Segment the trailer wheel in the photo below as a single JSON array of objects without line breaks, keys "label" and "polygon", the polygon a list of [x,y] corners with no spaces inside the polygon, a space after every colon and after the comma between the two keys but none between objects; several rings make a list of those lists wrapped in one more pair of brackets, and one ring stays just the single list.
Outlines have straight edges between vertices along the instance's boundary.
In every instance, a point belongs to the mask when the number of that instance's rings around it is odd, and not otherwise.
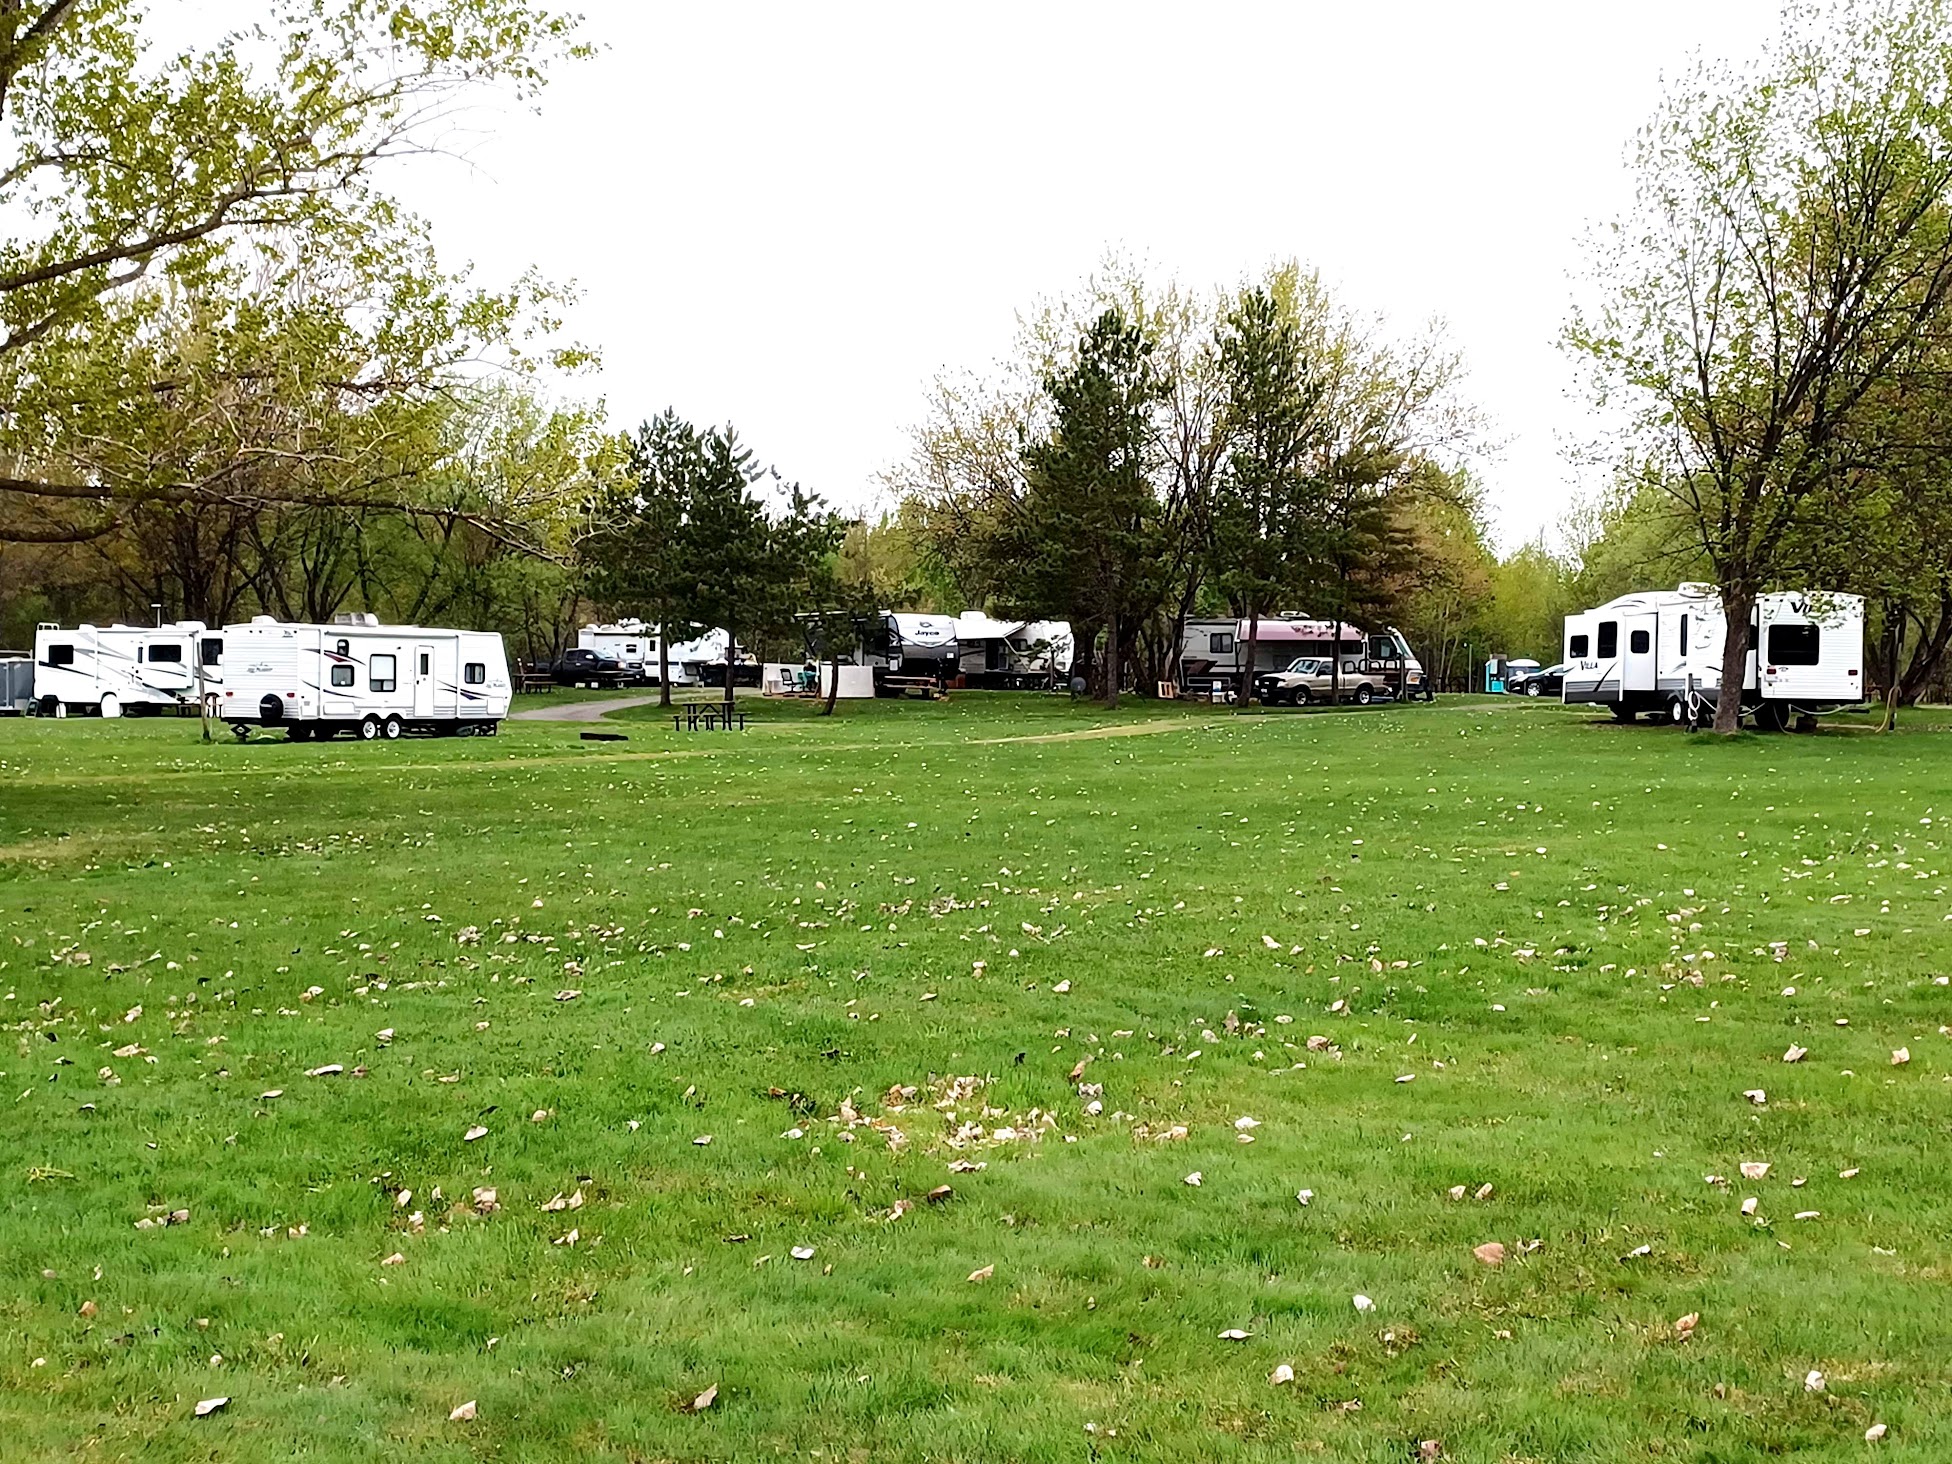
[{"label": "trailer wheel", "polygon": [[1360,705],[1368,705],[1372,702],[1374,693],[1371,687],[1365,684],[1357,688],[1355,695],[1356,702]]},{"label": "trailer wheel", "polygon": [[381,733],[381,722],[376,716],[368,715],[358,725],[358,737],[362,740],[370,741],[379,739]]},{"label": "trailer wheel", "polygon": [[385,739],[391,741],[398,740],[402,735],[404,728],[402,721],[397,715],[389,715],[382,724],[382,733]]},{"label": "trailer wheel", "polygon": [[1753,715],[1754,726],[1759,732],[1779,733],[1787,730],[1790,718],[1789,709],[1782,703],[1771,701],[1764,701],[1756,709]]},{"label": "trailer wheel", "polygon": [[1670,721],[1676,725],[1683,725],[1687,720],[1687,713],[1684,701],[1679,698],[1674,698],[1668,703],[1669,717]]},{"label": "trailer wheel", "polygon": [[57,717],[64,714],[64,709],[57,697],[47,696],[41,699],[38,704],[38,714],[43,717]]},{"label": "trailer wheel", "polygon": [[121,708],[119,699],[113,692],[102,696],[98,708],[98,712],[101,717],[113,719],[121,717]]}]

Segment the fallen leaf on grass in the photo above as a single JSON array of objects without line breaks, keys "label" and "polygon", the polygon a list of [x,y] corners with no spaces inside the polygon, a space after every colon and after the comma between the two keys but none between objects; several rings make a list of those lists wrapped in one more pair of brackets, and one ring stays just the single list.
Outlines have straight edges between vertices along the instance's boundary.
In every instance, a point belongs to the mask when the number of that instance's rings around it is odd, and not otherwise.
[{"label": "fallen leaf on grass", "polygon": [[406,1259],[403,1253],[395,1252],[382,1260],[380,1264],[384,1267],[396,1266],[404,1264]]},{"label": "fallen leaf on grass", "polygon": [[1474,1247],[1473,1254],[1477,1260],[1489,1267],[1502,1266],[1506,1256],[1505,1248],[1500,1242],[1490,1241]]},{"label": "fallen leaf on grass", "polygon": [[815,1247],[805,1246],[796,1246],[791,1248],[790,1255],[797,1260],[810,1260],[816,1255]]},{"label": "fallen leaf on grass", "polygon": [[1782,1059],[1783,1063],[1795,1063],[1800,1061],[1808,1054],[1808,1048],[1793,1044],[1783,1054]]},{"label": "fallen leaf on grass", "polygon": [[1754,1180],[1759,1180],[1765,1177],[1771,1166],[1768,1162],[1752,1162],[1741,1162],[1740,1173],[1745,1179]]},{"label": "fallen leaf on grass", "polygon": [[1888,1432],[1888,1426],[1882,1422],[1871,1425],[1865,1432],[1864,1437],[1865,1442],[1876,1442],[1882,1440]]},{"label": "fallen leaf on grass", "polygon": [[1289,1364],[1281,1363],[1269,1374],[1269,1383],[1273,1386],[1279,1386],[1293,1382],[1295,1375],[1293,1367]]},{"label": "fallen leaf on grass", "polygon": [[1686,1342],[1693,1336],[1700,1319],[1698,1313],[1689,1313],[1676,1320],[1674,1324],[1674,1329],[1677,1341]]},{"label": "fallen leaf on grass", "polygon": [[1493,1193],[1493,1185],[1487,1182],[1481,1185],[1474,1193],[1474,1199],[1481,1201],[1488,1199]]},{"label": "fallen leaf on grass", "polygon": [[1229,1328],[1217,1334],[1220,1340],[1241,1341],[1249,1339],[1253,1334],[1244,1330],[1236,1328]]},{"label": "fallen leaf on grass", "polygon": [[1305,1207],[1309,1205],[1314,1197],[1314,1191],[1305,1188],[1297,1191],[1296,1198],[1299,1204]]},{"label": "fallen leaf on grass", "polygon": [[1744,1199],[1740,1207],[1742,1216],[1751,1217],[1756,1213],[1759,1204],[1757,1197],[1749,1197]]},{"label": "fallen leaf on grass", "polygon": [[968,1282],[974,1283],[987,1281],[994,1275],[994,1264],[989,1264],[972,1271],[966,1278]]},{"label": "fallen leaf on grass", "polygon": [[713,1140],[712,1135],[708,1134],[704,1134],[694,1138],[692,1142],[695,1146],[707,1146],[711,1144]]},{"label": "fallen leaf on grass", "polygon": [[487,1135],[488,1129],[484,1126],[476,1125],[471,1127],[463,1134],[464,1142],[473,1142]]},{"label": "fallen leaf on grass", "polygon": [[1813,1369],[1806,1374],[1803,1385],[1805,1391],[1811,1393],[1818,1393],[1825,1390],[1825,1379],[1821,1371]]},{"label": "fallen leaf on grass", "polygon": [[1753,1104],[1760,1105],[1765,1104],[1767,1100],[1765,1089],[1758,1089],[1744,1090],[1742,1095]]},{"label": "fallen leaf on grass", "polygon": [[1907,1064],[1910,1060],[1910,1054],[1908,1048],[1900,1047],[1891,1051],[1890,1062],[1893,1067]]},{"label": "fallen leaf on grass", "polygon": [[953,1196],[953,1190],[951,1186],[945,1184],[936,1187],[928,1192],[925,1198],[930,1204],[940,1204],[945,1202]]},{"label": "fallen leaf on grass", "polygon": [[342,1074],[344,1069],[342,1064],[330,1063],[307,1071],[305,1075],[309,1077],[322,1077]]},{"label": "fallen leaf on grass", "polygon": [[226,1408],[230,1400],[228,1397],[216,1397],[199,1401],[195,1406],[194,1413],[197,1418],[206,1417]]},{"label": "fallen leaf on grass", "polygon": [[1197,1187],[1202,1186],[1202,1172],[1194,1171],[1185,1176],[1182,1183],[1188,1186]]},{"label": "fallen leaf on grass", "polygon": [[565,1002],[575,1000],[583,994],[582,990],[570,989],[559,990],[554,997],[557,1002]]},{"label": "fallen leaf on grass", "polygon": [[1372,1299],[1365,1295],[1357,1294],[1352,1297],[1352,1304],[1357,1311],[1366,1313],[1374,1310],[1375,1304]]},{"label": "fallen leaf on grass", "polygon": [[497,1189],[490,1187],[475,1187],[472,1193],[473,1206],[478,1214],[486,1215],[493,1213],[499,1209]]},{"label": "fallen leaf on grass", "polygon": [[716,1399],[718,1392],[718,1384],[712,1384],[693,1399],[690,1411],[695,1412],[702,1412],[710,1408]]},{"label": "fallen leaf on grass", "polygon": [[458,1422],[473,1421],[477,1415],[477,1401],[469,1400],[458,1405],[452,1409],[449,1415],[449,1422]]}]

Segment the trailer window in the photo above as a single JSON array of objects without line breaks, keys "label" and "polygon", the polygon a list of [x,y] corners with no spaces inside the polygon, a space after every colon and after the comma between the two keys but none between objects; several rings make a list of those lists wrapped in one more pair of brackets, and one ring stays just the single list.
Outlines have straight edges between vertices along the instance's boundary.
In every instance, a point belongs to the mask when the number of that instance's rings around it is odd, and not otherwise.
[{"label": "trailer window", "polygon": [[464,682],[469,685],[479,685],[484,683],[486,670],[485,663],[471,662],[464,666]]},{"label": "trailer window", "polygon": [[330,667],[330,685],[336,688],[351,688],[355,682],[354,668],[349,664],[335,664]]},{"label": "trailer window", "polygon": [[1209,649],[1211,654],[1232,654],[1235,649],[1235,634],[1222,632],[1209,634]]},{"label": "trailer window", "polygon": [[71,666],[75,660],[75,650],[73,644],[52,644],[47,647],[46,660],[50,666]]},{"label": "trailer window", "polygon": [[1633,630],[1630,634],[1630,651],[1635,654],[1644,654],[1651,650],[1651,634],[1646,630]]},{"label": "trailer window", "polygon": [[336,643],[336,654],[343,657],[349,656],[349,641],[345,639],[339,639]]},{"label": "trailer window", "polygon": [[207,667],[220,664],[223,645],[222,638],[207,638],[200,644],[201,664]]},{"label": "trailer window", "polygon": [[1618,652],[1618,623],[1613,621],[1599,623],[1598,636],[1597,655],[1603,658],[1616,656]]},{"label": "trailer window", "polygon": [[1813,624],[1770,625],[1767,640],[1767,660],[1778,665],[1811,666],[1819,664],[1820,628]]},{"label": "trailer window", "polygon": [[157,644],[149,647],[148,660],[153,663],[171,663],[180,664],[183,659],[183,651],[181,645]]},{"label": "trailer window", "polygon": [[396,657],[390,654],[373,654],[369,663],[369,689],[375,692],[390,693],[395,692],[397,681]]},{"label": "trailer window", "polygon": [[1589,638],[1586,634],[1571,636],[1569,643],[1569,655],[1574,658],[1579,658],[1587,656],[1589,652]]},{"label": "trailer window", "polygon": [[430,673],[430,657],[429,653],[421,652],[418,658],[418,674],[424,676]]}]

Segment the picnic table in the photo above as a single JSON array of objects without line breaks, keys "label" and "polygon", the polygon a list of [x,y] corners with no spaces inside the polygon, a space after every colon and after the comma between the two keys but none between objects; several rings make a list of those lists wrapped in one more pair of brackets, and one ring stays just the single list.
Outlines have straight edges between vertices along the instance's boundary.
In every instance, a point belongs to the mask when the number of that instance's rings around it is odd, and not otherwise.
[{"label": "picnic table", "polygon": [[737,729],[743,731],[746,725],[746,712],[736,708],[729,711],[717,703],[689,703],[682,711],[673,715],[674,731],[695,731],[732,730],[736,718]]}]

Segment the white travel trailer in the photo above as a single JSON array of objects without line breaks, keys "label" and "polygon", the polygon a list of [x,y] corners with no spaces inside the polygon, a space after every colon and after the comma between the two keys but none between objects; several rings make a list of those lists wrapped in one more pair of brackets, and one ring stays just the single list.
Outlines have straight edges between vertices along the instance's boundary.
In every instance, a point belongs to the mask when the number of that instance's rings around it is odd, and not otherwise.
[{"label": "white travel trailer", "polygon": [[[708,630],[693,640],[671,644],[665,658],[672,668],[672,685],[698,685],[723,687],[725,683],[727,654],[730,637],[722,627]],[[738,649],[734,665],[734,684],[757,685],[761,677],[761,667],[756,657],[742,644]],[[655,667],[655,646],[653,642],[651,664]]]},{"label": "white travel trailer", "polygon": [[34,660],[34,708],[43,716],[94,714],[109,718],[158,712],[196,705],[201,689],[220,680],[222,638],[208,633],[202,622],[188,621],[162,626],[146,627],[82,625],[70,631],[46,622],[36,628]]},{"label": "white travel trailer", "polygon": [[957,650],[956,672],[967,686],[1010,689],[1047,687],[1067,677],[1072,663],[1073,639],[1069,622],[997,620],[978,611],[965,611],[954,621]]},{"label": "white travel trailer", "polygon": [[266,615],[224,629],[226,676],[217,713],[242,739],[253,727],[284,728],[294,741],[349,732],[365,740],[397,738],[407,731],[465,735],[494,735],[510,704],[511,684],[502,638],[495,633],[381,624],[372,615],[343,615],[330,625],[281,623]]},{"label": "white travel trailer", "polygon": [[[626,680],[658,685],[660,628],[635,619],[623,619],[613,624],[587,625],[579,630],[578,647],[599,652],[618,662],[625,672]],[[672,686],[693,685],[697,679],[685,665],[682,652],[695,651],[695,659],[711,659],[704,652],[702,643],[671,646],[665,658],[667,673]],[[723,656],[720,648],[716,657],[722,664]]]},{"label": "white travel trailer", "polygon": [[[1718,589],[1698,581],[1667,590],[1627,595],[1565,619],[1563,701],[1606,705],[1623,722],[1650,712],[1679,723],[1696,724],[1711,716],[1723,691],[1722,655],[1727,627]],[[1864,605],[1860,596],[1796,590],[1758,596],[1739,693],[1742,712],[1763,729],[1782,730],[1792,719],[1862,702]]]}]

